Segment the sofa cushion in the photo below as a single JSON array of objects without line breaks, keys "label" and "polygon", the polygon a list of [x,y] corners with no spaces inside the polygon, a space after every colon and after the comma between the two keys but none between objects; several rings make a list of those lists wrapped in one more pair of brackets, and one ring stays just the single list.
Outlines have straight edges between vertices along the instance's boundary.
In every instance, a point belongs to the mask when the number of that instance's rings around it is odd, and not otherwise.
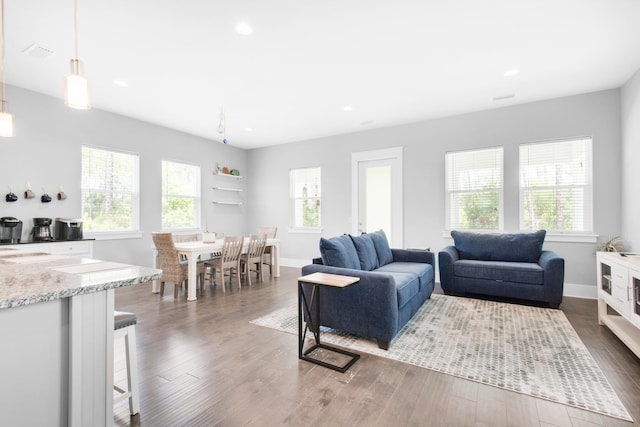
[{"label": "sofa cushion", "polygon": [[456,249],[459,253],[460,259],[491,261],[530,262],[537,262],[540,256],[546,233],[543,229],[532,233],[498,234],[491,234],[455,231],[455,230],[450,233],[454,240]]},{"label": "sofa cushion", "polygon": [[398,308],[402,308],[419,293],[420,285],[419,277],[413,273],[399,272],[388,272],[387,274],[393,275],[396,285],[398,304]]},{"label": "sofa cushion", "polygon": [[454,263],[454,275],[458,277],[499,281],[520,283],[538,285],[543,285],[544,271],[541,266],[536,263],[509,262],[497,261],[459,260]]},{"label": "sofa cushion", "polygon": [[434,279],[434,273],[432,265],[427,263],[401,262],[392,262],[377,269],[376,271],[383,272],[411,273],[419,277],[420,291]]},{"label": "sofa cushion", "polygon": [[367,233],[365,234],[372,240],[377,253],[378,261],[378,266],[383,266],[392,262],[393,262],[393,257],[386,235],[383,230],[379,230],[375,232]]},{"label": "sofa cushion", "polygon": [[347,235],[341,235],[343,236],[334,237],[330,239],[320,238],[320,251],[323,263],[329,266],[356,269],[360,270],[360,262],[355,248],[351,238]]},{"label": "sofa cushion", "polygon": [[370,271],[378,267],[378,260],[376,251],[372,239],[367,235],[365,234],[361,236],[350,236],[355,247],[359,260],[361,270]]}]

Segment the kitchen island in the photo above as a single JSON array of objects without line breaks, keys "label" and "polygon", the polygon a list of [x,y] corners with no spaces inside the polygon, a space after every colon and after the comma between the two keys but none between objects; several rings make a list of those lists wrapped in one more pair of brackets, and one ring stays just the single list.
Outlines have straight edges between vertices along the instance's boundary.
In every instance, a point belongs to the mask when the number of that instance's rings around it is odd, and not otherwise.
[{"label": "kitchen island", "polygon": [[91,259],[40,253],[26,249],[0,249],[0,376],[2,383],[0,390],[0,425],[95,426],[113,425],[113,330],[114,288],[149,282],[161,277],[161,270]]}]

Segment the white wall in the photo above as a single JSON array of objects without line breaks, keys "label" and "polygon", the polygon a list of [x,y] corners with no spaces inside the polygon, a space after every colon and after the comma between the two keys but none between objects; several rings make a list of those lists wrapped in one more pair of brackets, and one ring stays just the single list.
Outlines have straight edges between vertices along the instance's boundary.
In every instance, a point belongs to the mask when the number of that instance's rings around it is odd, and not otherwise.
[{"label": "white wall", "polygon": [[[594,171],[594,232],[603,236],[620,233],[620,205],[621,201],[620,178],[620,94],[617,89],[425,121],[417,123],[252,150],[248,152],[248,168],[256,178],[249,181],[248,195],[252,208],[246,213],[249,229],[263,225],[278,226],[282,257],[307,262],[319,254],[318,246],[319,234],[288,234],[288,172],[293,167],[322,166],[322,206],[323,236],[329,237],[351,231],[351,188],[350,161],[352,152],[399,146],[404,147],[404,246],[418,248],[429,247],[436,252],[452,241],[441,236],[444,226],[444,157],[446,151],[502,145],[505,151],[505,231],[517,231],[519,227],[518,212],[518,145],[527,142],[586,135],[593,137]],[[556,251],[566,259],[565,283],[591,286],[589,290],[595,296],[595,244],[547,242],[544,247]]]},{"label": "white wall", "polygon": [[627,243],[631,251],[640,252],[640,221],[638,217],[640,212],[640,168],[638,164],[640,157],[640,69],[634,76],[624,85],[621,92],[622,138],[622,150],[621,154],[622,162],[622,236]]},{"label": "white wall", "polygon": [[[152,262],[152,249],[151,232],[160,230],[161,184],[161,161],[165,159],[201,165],[203,200],[203,228],[205,206],[208,213],[208,223],[211,230],[233,233],[244,233],[246,207],[212,205],[214,179],[213,173],[217,161],[238,169],[244,174],[246,167],[246,151],[194,136],[100,110],[78,111],[65,107],[62,100],[15,87],[7,86],[7,93],[10,110],[15,116],[17,130],[15,138],[0,139],[0,216],[14,216],[23,221],[23,239],[27,239],[33,224],[32,217],[81,217],[80,185],[81,157],[81,146],[85,144],[130,151],[140,155],[140,226],[144,238],[121,240],[96,241],[94,245],[94,258],[150,266]],[[54,197],[60,184],[64,187],[69,199],[44,204],[39,201],[43,186]],[[17,202],[7,203],[3,198],[10,185],[20,198]],[[30,182],[38,198],[28,200],[23,198],[26,182]],[[212,117],[212,128],[216,123],[216,118]]]}]

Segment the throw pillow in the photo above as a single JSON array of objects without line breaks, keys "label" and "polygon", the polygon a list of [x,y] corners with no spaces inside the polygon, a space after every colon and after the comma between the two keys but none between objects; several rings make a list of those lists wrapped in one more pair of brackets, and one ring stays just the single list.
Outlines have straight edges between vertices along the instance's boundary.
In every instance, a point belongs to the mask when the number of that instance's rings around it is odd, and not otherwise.
[{"label": "throw pillow", "polygon": [[459,253],[461,259],[492,261],[525,262],[537,262],[541,254],[544,241],[546,234],[546,230],[540,230],[532,233],[496,234],[465,232],[453,230],[451,233],[455,246]]},{"label": "throw pillow", "polygon": [[376,269],[378,266],[378,260],[376,251],[373,242],[369,236],[365,234],[358,236],[350,236],[355,247],[360,263],[361,270],[370,271]]},{"label": "throw pillow", "polygon": [[379,230],[371,233],[365,233],[373,242],[376,252],[378,259],[378,266],[380,267],[393,262],[393,256],[390,248],[388,242],[386,235],[383,230]]},{"label": "throw pillow", "polygon": [[360,262],[354,245],[351,239],[347,234],[329,239],[321,238],[319,246],[323,264],[330,266],[355,269],[360,269]]}]

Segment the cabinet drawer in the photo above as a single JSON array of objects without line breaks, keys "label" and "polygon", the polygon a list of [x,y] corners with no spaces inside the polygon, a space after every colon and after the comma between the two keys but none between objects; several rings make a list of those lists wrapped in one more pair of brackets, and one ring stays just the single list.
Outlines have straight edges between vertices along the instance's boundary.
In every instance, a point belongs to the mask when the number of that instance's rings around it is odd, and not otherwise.
[{"label": "cabinet drawer", "polygon": [[622,288],[627,288],[628,284],[628,271],[625,267],[615,264],[611,264],[611,274],[612,286]]},{"label": "cabinet drawer", "polygon": [[89,256],[91,253],[91,243],[87,242],[63,242],[57,243],[51,243],[50,253],[54,254],[75,255],[84,255]]}]

